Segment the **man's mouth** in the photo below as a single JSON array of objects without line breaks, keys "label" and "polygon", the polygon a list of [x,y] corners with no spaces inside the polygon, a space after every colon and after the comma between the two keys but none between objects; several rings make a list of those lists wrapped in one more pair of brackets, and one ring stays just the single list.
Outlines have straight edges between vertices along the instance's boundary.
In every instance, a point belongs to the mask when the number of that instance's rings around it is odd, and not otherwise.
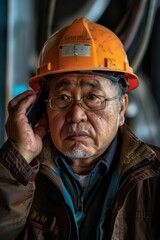
[{"label": "man's mouth", "polygon": [[65,138],[67,139],[79,141],[85,140],[89,138],[90,138],[89,134],[83,131],[79,131],[81,132],[75,132],[69,133],[67,137]]}]

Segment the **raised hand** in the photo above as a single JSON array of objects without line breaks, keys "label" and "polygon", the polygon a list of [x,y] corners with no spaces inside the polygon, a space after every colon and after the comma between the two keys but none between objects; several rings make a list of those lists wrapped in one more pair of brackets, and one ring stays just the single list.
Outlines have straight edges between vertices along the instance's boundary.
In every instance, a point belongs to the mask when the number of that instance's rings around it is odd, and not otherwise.
[{"label": "raised hand", "polygon": [[35,127],[36,128],[32,129],[28,122],[28,120],[25,114],[27,109],[36,99],[36,94],[33,90],[29,90],[17,96],[9,102],[8,107],[9,116],[7,121],[6,124],[6,130],[8,138],[10,138],[14,143],[20,153],[21,153],[28,163],[30,163],[34,157],[36,157],[40,152],[43,146],[42,139],[45,135],[48,130],[48,124],[47,117],[43,116]]}]

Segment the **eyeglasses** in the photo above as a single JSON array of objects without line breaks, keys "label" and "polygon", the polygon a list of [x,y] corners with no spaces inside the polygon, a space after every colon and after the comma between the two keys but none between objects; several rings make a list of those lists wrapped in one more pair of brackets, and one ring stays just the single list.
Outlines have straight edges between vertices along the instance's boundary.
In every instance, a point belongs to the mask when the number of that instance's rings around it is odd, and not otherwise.
[{"label": "eyeglasses", "polygon": [[88,94],[88,95],[81,97],[80,100],[76,100],[72,97],[67,95],[61,95],[53,97],[45,101],[49,103],[50,108],[54,110],[63,111],[68,109],[73,106],[76,101],[83,109],[84,109],[88,111],[97,111],[102,110],[106,107],[106,103],[107,101],[111,101],[116,99],[120,96],[115,96],[110,98],[106,98],[102,96],[93,94]]}]

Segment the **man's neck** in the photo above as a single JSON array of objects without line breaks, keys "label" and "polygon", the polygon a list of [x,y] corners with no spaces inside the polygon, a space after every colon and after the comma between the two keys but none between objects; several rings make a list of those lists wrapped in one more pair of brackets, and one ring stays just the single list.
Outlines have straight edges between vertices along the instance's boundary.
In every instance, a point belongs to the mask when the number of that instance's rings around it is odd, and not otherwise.
[{"label": "man's neck", "polygon": [[84,159],[72,160],[70,159],[69,161],[72,167],[75,172],[76,173],[80,175],[86,175],[90,173],[95,166],[99,160],[101,158],[97,158],[95,159],[90,160]]}]

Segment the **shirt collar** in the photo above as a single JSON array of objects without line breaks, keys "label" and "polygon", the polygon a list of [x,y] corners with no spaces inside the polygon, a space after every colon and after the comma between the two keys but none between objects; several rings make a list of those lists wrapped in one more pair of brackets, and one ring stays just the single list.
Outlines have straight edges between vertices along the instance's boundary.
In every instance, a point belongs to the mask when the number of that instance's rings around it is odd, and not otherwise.
[{"label": "shirt collar", "polygon": [[105,166],[106,171],[108,171],[114,158],[114,157],[116,150],[118,142],[118,137],[119,133],[118,131],[115,137],[110,145],[107,149],[103,156],[99,162],[98,164],[103,164],[101,165]]}]

